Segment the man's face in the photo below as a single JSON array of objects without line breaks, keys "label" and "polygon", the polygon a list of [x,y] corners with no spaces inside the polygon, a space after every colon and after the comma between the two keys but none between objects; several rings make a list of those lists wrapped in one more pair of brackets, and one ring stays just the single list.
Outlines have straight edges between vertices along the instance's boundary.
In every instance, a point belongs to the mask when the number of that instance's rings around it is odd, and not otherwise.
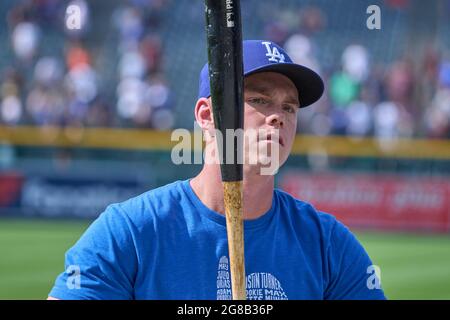
[{"label": "man's face", "polygon": [[252,129],[267,132],[269,135],[260,135],[257,141],[259,151],[262,149],[272,150],[275,146],[279,148],[279,166],[281,166],[288,158],[295,136],[297,124],[297,114],[299,107],[298,91],[292,81],[287,77],[281,74],[273,72],[262,72],[253,75],[247,76],[244,81],[244,99],[245,103],[244,112],[244,130]]}]

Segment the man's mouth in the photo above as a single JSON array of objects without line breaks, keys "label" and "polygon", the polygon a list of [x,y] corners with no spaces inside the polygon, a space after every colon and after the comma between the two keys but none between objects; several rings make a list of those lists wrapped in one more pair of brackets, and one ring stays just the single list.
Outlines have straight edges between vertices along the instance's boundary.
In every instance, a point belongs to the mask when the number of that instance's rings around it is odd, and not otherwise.
[{"label": "man's mouth", "polygon": [[279,134],[275,133],[271,132],[273,133],[268,133],[266,137],[266,140],[278,142],[282,147],[284,147],[284,143],[283,138],[278,135]]}]

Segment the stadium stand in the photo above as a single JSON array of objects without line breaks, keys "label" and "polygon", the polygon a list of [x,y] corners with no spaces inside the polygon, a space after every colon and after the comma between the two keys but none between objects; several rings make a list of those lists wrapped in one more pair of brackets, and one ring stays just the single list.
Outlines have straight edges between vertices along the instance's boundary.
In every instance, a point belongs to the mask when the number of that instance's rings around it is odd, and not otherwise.
[{"label": "stadium stand", "polygon": [[[6,13],[0,33],[0,40],[5,44],[0,51],[0,80],[2,88],[0,123],[11,125],[21,124],[71,126],[152,128],[162,130],[178,127],[192,128],[193,116],[190,112],[196,97],[198,71],[206,60],[202,1],[136,0],[128,1],[88,2],[84,0],[64,1],[6,1],[0,3],[0,12]],[[308,134],[389,137],[419,137],[448,138],[450,134],[450,112],[447,107],[450,94],[449,39],[445,36],[449,28],[444,19],[449,10],[448,0],[441,11],[443,17],[430,15],[430,19],[436,19],[434,34],[430,36],[436,43],[428,43],[422,58],[417,58],[408,53],[410,35],[418,32],[411,23],[414,13],[408,0],[384,0],[382,7],[382,30],[369,30],[366,26],[368,1],[300,1],[287,0],[263,3],[255,0],[242,1],[244,38],[268,38],[286,46],[297,61],[315,68],[327,80],[327,95],[312,108],[299,114],[299,132]],[[81,32],[68,32],[64,22],[64,11],[71,4],[78,4],[87,15]]]}]

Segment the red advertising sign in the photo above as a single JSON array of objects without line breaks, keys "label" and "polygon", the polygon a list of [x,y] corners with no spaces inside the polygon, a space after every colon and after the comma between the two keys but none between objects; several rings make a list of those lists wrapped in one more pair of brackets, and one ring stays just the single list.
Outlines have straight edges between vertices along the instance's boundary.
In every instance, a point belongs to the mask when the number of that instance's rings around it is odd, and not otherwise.
[{"label": "red advertising sign", "polygon": [[12,206],[17,205],[20,197],[22,184],[23,182],[23,178],[20,174],[16,173],[0,173],[0,207],[8,207]]},{"label": "red advertising sign", "polygon": [[279,184],[281,188],[299,199],[309,202],[319,210],[333,214],[339,220],[349,226],[371,227],[381,229],[450,231],[450,180],[415,177],[408,177],[392,175],[372,175],[350,174],[346,175],[330,173],[318,174],[295,172],[290,172],[282,177]]}]

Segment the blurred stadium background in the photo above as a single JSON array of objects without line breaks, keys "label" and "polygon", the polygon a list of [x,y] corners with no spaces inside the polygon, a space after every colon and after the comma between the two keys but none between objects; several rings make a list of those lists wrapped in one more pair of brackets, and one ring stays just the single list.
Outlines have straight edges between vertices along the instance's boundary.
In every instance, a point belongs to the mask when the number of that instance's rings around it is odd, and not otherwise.
[{"label": "blurred stadium background", "polygon": [[[203,0],[60,1],[56,0],[1,0],[0,5],[0,299],[41,299],[46,297],[56,276],[64,270],[64,254],[105,206],[177,179],[185,179],[199,171],[200,165],[173,165],[170,156],[171,149],[170,132],[176,128],[193,129],[193,108],[196,98],[198,73],[206,59]],[[293,59],[314,69],[326,79],[326,94],[317,104],[299,113],[298,135],[291,157],[277,178],[277,186],[337,216],[354,231],[381,270],[382,285],[390,299],[450,299],[450,0],[390,0],[276,0],[272,1],[242,0],[244,38],[269,39],[285,46]],[[381,7],[381,30],[369,30],[366,25],[368,5]],[[67,26],[67,8],[74,4],[81,12],[81,30],[70,30]]]}]

